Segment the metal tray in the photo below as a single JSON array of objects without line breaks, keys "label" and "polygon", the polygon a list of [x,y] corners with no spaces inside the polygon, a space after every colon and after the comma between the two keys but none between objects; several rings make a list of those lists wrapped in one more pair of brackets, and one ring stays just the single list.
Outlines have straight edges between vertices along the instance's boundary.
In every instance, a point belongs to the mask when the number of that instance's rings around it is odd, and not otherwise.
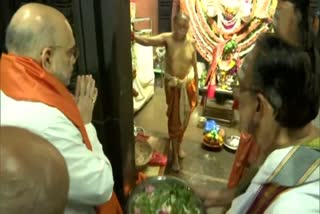
[{"label": "metal tray", "polygon": [[130,193],[126,209],[126,213],[129,214],[133,214],[131,211],[133,207],[134,201],[138,193],[145,191],[145,188],[149,185],[157,186],[157,184],[165,183],[174,184],[181,184],[190,190],[194,195],[194,196],[198,202],[198,206],[200,210],[200,214],[206,214],[206,210],[201,200],[194,192],[184,180],[171,176],[154,176],[156,177],[151,177],[141,183]]},{"label": "metal tray", "polygon": [[[225,140],[224,146],[225,146],[229,149],[236,151],[238,148],[240,141],[240,137],[238,136],[232,135],[234,136],[231,136],[227,137],[226,142]],[[237,144],[235,145],[231,143],[233,141],[237,141]]]}]

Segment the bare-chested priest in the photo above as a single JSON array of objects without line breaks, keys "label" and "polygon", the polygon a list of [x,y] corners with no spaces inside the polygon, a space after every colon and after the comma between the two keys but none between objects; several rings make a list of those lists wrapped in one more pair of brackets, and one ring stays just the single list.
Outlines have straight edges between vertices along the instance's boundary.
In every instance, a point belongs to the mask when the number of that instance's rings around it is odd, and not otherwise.
[{"label": "bare-chested priest", "polygon": [[140,44],[146,46],[166,46],[165,86],[166,100],[168,107],[167,111],[168,121],[168,130],[173,149],[173,161],[172,168],[175,172],[180,170],[179,158],[183,158],[185,155],[181,148],[181,143],[192,112],[196,106],[198,101],[198,78],[197,65],[196,50],[194,40],[188,36],[189,22],[189,17],[183,13],[179,13],[174,17],[173,32],[168,33],[164,33],[154,36],[149,37],[137,36],[134,37],[135,41]]}]

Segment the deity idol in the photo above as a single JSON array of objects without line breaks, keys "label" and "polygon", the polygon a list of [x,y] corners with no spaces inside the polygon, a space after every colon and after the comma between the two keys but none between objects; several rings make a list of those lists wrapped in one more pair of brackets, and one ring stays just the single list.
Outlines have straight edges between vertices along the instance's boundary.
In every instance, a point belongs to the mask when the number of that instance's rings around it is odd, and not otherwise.
[{"label": "deity idol", "polygon": [[[224,75],[219,74],[221,65],[225,63],[228,64],[224,59],[226,58],[224,48],[229,42],[234,41],[237,45],[236,54],[237,52],[237,66],[241,65],[241,59],[244,58],[247,53],[251,51],[254,46],[256,40],[260,34],[271,30],[271,21],[277,5],[277,0],[180,0],[181,10],[190,15],[191,32],[196,42],[197,49],[204,59],[208,61],[211,66],[206,79],[207,85],[209,89],[216,88],[217,81]],[[209,92],[208,96],[210,97],[215,92]]]}]

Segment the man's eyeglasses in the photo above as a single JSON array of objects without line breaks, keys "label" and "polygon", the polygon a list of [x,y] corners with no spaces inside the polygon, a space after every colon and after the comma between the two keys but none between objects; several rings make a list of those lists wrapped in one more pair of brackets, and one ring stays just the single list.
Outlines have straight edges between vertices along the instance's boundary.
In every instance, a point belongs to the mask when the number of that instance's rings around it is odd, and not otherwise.
[{"label": "man's eyeglasses", "polygon": [[[75,61],[79,56],[79,49],[75,46],[71,48],[66,51],[66,53],[67,53],[70,58],[71,56],[74,57]],[[61,48],[65,49],[65,48],[64,46],[56,45],[54,46],[49,47],[53,49],[59,48]]]},{"label": "man's eyeglasses", "polygon": [[233,94],[234,98],[239,99],[240,94],[247,92],[248,92],[252,95],[254,95],[258,93],[260,93],[264,95],[264,93],[260,92],[262,91],[258,89],[253,87],[246,87],[237,85],[233,87]]}]

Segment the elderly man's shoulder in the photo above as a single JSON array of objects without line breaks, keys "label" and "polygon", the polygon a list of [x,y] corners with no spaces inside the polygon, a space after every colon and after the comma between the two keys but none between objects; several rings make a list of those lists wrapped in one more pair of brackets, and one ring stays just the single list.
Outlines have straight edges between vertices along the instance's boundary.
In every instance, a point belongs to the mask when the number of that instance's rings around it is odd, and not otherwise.
[{"label": "elderly man's shoulder", "polygon": [[293,146],[289,146],[291,147],[281,148],[283,149],[278,149],[274,150],[270,155],[269,154],[263,165],[261,168],[273,168],[272,170],[278,166],[288,154],[293,148]]},{"label": "elderly man's shoulder", "polygon": [[[277,198],[268,208],[265,213],[286,213],[290,214],[295,213],[320,213],[318,204],[320,195],[319,196],[320,182],[320,169],[316,168],[309,176],[306,181],[302,184],[297,186],[292,187],[280,194]],[[279,166],[283,166],[283,161],[288,160],[288,156],[292,155],[294,151],[297,151],[297,147],[290,147],[284,148],[282,149],[278,149],[271,153],[259,171],[259,176],[255,177],[256,181],[259,181],[259,177],[263,179],[273,174]],[[302,162],[300,158],[296,159],[294,158],[293,162],[287,165],[287,169],[283,173],[277,176],[283,177],[279,180],[289,185],[289,181],[288,177],[292,178],[293,174],[297,174],[297,170],[303,169],[299,166],[298,162]],[[304,160],[309,158],[307,153],[307,157],[303,157]],[[285,184],[281,184],[282,186]]]},{"label": "elderly man's shoulder", "polygon": [[265,213],[282,213],[287,214],[285,213],[291,214],[298,213],[296,214],[305,213],[320,213],[319,200],[319,191],[320,185],[319,181],[314,181],[289,190],[279,195],[279,196],[268,208]]}]

